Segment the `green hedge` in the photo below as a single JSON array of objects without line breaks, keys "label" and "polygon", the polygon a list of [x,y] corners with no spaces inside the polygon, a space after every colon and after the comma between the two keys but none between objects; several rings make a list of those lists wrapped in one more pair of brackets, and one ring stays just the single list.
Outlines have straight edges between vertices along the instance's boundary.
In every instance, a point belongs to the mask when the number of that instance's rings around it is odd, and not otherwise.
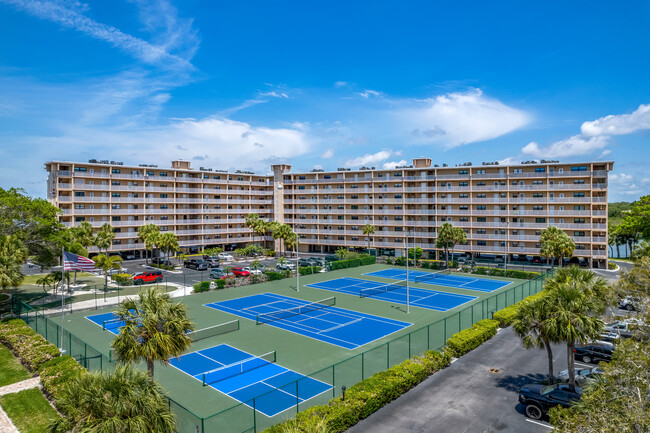
[{"label": "green hedge", "polygon": [[330,263],[330,270],[336,270],[343,269],[368,265],[376,263],[376,257],[365,254],[361,254],[358,258],[343,260],[334,261]]},{"label": "green hedge", "polygon": [[268,276],[270,282],[271,281],[280,280],[282,279],[289,278],[290,274],[290,270],[285,270],[283,271],[265,271],[264,274]]},{"label": "green hedge", "polygon": [[119,285],[127,286],[129,285],[133,285],[133,279],[131,274],[125,273],[119,273],[121,274],[116,274],[111,277],[112,280]]},{"label": "green hedge", "polygon": [[300,267],[299,269],[300,275],[308,275],[318,273],[323,269],[319,266],[308,266],[306,267]]},{"label": "green hedge", "polygon": [[225,288],[226,282],[225,280],[219,279],[217,280],[215,280],[217,290],[220,290]]},{"label": "green hedge", "polygon": [[474,274],[513,278],[520,279],[534,279],[540,276],[539,272],[526,271],[512,270],[514,269],[504,270],[499,268],[481,267],[475,267],[473,272]]},{"label": "green hedge", "polygon": [[[499,322],[499,325],[502,329],[511,325],[516,315],[518,306],[521,301],[516,303],[494,313],[493,319]],[[524,299],[525,301],[529,301],[537,299],[545,295],[544,291],[534,294]]]},{"label": "green hedge", "polygon": [[210,290],[210,281],[202,281],[193,285],[194,292],[196,293],[205,292]]},{"label": "green hedge", "polygon": [[499,326],[499,321],[489,319],[485,319],[476,323],[470,328],[466,329],[455,334],[446,341],[446,349],[453,357],[459,357],[467,353],[476,348],[486,341],[493,337],[496,333]]},{"label": "green hedge", "polygon": [[345,394],[345,400],[339,397],[330,400],[328,404],[313,407],[297,414],[294,420],[289,420],[271,427],[264,432],[269,433],[282,433],[294,426],[296,431],[309,431],[311,427],[321,420],[325,419],[330,432],[343,432],[355,424],[361,419],[365,418],[420,383],[432,374],[449,364],[450,358],[448,354],[434,351],[428,351],[422,356],[409,359],[387,370],[376,374],[348,388]]},{"label": "green hedge", "polygon": [[0,341],[10,348],[22,361],[31,371],[38,371],[39,367],[47,361],[60,355],[59,350],[31,328],[21,319],[8,319],[0,322]]},{"label": "green hedge", "polygon": [[46,391],[56,399],[63,386],[68,383],[73,379],[87,372],[82,366],[78,364],[76,360],[68,355],[64,355],[53,358],[46,362],[40,367],[39,372],[40,377],[43,388]]},{"label": "green hedge", "polygon": [[154,264],[153,263],[149,266],[156,268],[171,271],[175,270],[175,266],[173,265]]}]

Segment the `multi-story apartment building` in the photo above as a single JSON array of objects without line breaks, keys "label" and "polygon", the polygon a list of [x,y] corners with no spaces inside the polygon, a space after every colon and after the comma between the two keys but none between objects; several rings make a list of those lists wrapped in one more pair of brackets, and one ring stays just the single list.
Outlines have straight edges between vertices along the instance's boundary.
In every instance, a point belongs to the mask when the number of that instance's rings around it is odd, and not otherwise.
[{"label": "multi-story apartment building", "polygon": [[431,257],[440,254],[435,245],[437,229],[446,221],[467,231],[468,243],[454,248],[462,253],[508,257],[539,256],[539,231],[553,225],[563,230],[577,243],[574,255],[599,268],[605,267],[607,259],[607,178],[614,162],[560,163],[556,161],[532,161],[506,166],[490,163],[474,166],[467,164],[453,167],[432,165],[429,158],[416,158],[411,166],[386,169],[364,168],[353,170],[341,168],[335,171],[313,170],[307,173],[292,173],[290,165],[273,165],[271,177],[239,172],[230,173],[191,169],[188,162],[174,161],[170,170],[153,167],[127,167],[113,163],[87,163],[49,162],[48,198],[63,210],[62,221],[69,226],[84,220],[98,226],[108,221],[119,230],[114,250],[141,249],[136,232],[139,225],[152,222],[179,235],[181,246],[195,250],[214,245],[230,247],[253,241],[250,230],[244,226],[244,218],[250,212],[291,225],[300,237],[300,251],[330,252],[342,247],[365,248],[368,240],[362,233],[363,225],[370,224],[376,228],[370,244],[380,254],[401,255],[407,244],[422,247]]}]

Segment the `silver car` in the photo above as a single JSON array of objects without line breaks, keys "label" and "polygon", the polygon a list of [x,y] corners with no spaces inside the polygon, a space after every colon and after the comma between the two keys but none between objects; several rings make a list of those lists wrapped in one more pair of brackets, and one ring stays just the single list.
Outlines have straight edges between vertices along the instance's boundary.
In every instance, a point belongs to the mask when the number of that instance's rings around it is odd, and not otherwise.
[{"label": "silver car", "polygon": [[[598,379],[596,378],[603,374],[603,370],[597,367],[589,368],[579,367],[575,367],[575,377],[576,385],[582,387]],[[567,369],[560,372],[558,376],[558,379],[563,382],[569,382],[569,370]]]}]

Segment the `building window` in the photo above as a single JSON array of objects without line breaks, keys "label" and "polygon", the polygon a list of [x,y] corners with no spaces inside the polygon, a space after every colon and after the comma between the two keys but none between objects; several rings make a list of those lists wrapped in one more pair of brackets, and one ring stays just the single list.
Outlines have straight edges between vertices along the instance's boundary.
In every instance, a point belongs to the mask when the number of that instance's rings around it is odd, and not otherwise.
[{"label": "building window", "polygon": [[574,197],[578,197],[580,198],[585,197],[585,193],[583,192],[575,192],[574,195]]},{"label": "building window", "polygon": [[119,193],[113,193],[110,195],[114,198],[118,198],[122,195]]},{"label": "building window", "polygon": [[583,237],[585,236],[585,232],[583,231],[574,231],[574,236],[579,237]]},{"label": "building window", "polygon": [[111,185],[115,186],[119,186],[120,185],[120,181],[118,181],[112,180],[111,183]]},{"label": "building window", "polygon": [[574,205],[574,210],[579,210],[577,211],[585,210],[585,206],[583,205]]},{"label": "building window", "polygon": [[167,209],[168,207],[168,205],[160,205],[160,209]]},{"label": "building window", "polygon": [[75,167],[74,170],[76,172],[86,172],[87,170],[87,168],[85,167]]},{"label": "building window", "polygon": [[477,217],[477,222],[486,222],[486,218],[484,217]]},{"label": "building window", "polygon": [[481,170],[477,170],[476,174],[482,175],[486,174],[486,170],[480,169]]},{"label": "building window", "polygon": [[466,175],[468,174],[468,170],[459,170],[459,175]]},{"label": "building window", "polygon": [[546,219],[544,218],[536,218],[535,221],[537,223],[545,223],[546,221]]},{"label": "building window", "polygon": [[587,167],[585,166],[575,166],[571,168],[571,171],[587,171]]},{"label": "building window", "polygon": [[585,219],[583,218],[575,218],[574,221],[575,224],[583,224],[585,223]]},{"label": "building window", "polygon": [[112,169],[112,173],[114,174],[118,174],[120,173],[120,169]]},{"label": "building window", "polygon": [[543,167],[536,167],[534,172],[541,173],[545,172],[545,168]]},{"label": "building window", "polygon": [[468,182],[459,182],[459,187],[466,187],[468,186]]},{"label": "building window", "polygon": [[480,246],[486,246],[486,241],[482,240],[478,240],[480,241],[477,241],[477,245]]},{"label": "building window", "polygon": [[477,205],[477,210],[486,210],[486,206],[484,205]]},{"label": "building window", "polygon": [[85,196],[85,192],[75,192],[75,197],[83,197]]}]

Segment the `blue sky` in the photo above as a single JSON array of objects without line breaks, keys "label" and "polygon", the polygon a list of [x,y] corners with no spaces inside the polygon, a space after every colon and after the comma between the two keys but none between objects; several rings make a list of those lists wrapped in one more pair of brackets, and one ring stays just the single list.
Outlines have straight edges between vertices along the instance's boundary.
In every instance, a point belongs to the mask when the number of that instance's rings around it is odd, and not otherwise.
[{"label": "blue sky", "polygon": [[648,193],[650,141],[650,47],[647,29],[650,18],[650,3],[642,1],[509,2],[341,1],[316,2],[115,0],[111,1],[43,0],[0,0],[0,156],[5,162],[0,173],[1,187],[20,186],[32,195],[45,196],[44,161],[102,159],[167,166],[172,158],[191,160],[194,167],[249,169],[266,174],[271,163],[288,162],[297,170],[364,166],[387,167],[409,163],[413,157],[429,156],[437,163],[557,159],[561,161],[616,160],[610,188],[610,201],[631,200]]}]

